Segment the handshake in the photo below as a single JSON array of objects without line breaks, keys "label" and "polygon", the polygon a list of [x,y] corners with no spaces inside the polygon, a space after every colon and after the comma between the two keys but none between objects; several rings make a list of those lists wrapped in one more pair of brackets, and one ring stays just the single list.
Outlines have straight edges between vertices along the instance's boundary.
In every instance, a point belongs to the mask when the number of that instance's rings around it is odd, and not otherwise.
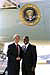
[{"label": "handshake", "polygon": [[22,58],[18,57],[17,56],[16,60],[20,60]]}]

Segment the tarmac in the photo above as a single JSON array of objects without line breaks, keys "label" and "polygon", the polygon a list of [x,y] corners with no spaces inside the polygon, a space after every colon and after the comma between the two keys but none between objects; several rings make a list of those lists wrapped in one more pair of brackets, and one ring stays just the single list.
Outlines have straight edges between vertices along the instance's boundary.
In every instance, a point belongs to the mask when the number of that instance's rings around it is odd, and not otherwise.
[{"label": "tarmac", "polygon": [[[35,70],[35,75],[49,75],[50,73],[50,64],[45,64],[41,63],[43,64],[37,64]],[[0,75],[3,73],[6,67],[7,66],[3,66],[7,63],[4,62],[4,65],[3,62],[0,62],[0,64],[1,64],[3,65],[0,65]],[[21,59],[20,66],[20,74],[18,75],[22,75],[21,65],[22,61]],[[7,71],[6,74],[4,75],[7,75]],[[2,59],[2,61],[3,61],[3,60]]]}]

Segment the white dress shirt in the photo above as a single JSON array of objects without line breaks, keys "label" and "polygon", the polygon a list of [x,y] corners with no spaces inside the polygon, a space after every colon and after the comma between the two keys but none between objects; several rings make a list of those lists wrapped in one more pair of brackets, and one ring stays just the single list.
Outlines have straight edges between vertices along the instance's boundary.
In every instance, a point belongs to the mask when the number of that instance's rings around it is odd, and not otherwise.
[{"label": "white dress shirt", "polygon": [[26,46],[26,50],[27,48],[29,44],[29,43],[24,46]]}]

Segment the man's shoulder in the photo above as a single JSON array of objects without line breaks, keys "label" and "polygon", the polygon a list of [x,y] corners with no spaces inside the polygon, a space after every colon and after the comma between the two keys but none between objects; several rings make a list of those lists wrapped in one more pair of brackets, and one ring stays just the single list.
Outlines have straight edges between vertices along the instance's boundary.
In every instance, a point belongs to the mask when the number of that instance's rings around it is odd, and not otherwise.
[{"label": "man's shoulder", "polygon": [[30,46],[35,47],[37,46],[29,43]]},{"label": "man's shoulder", "polygon": [[11,47],[15,45],[15,43],[11,43],[13,44],[9,44],[8,47]]},{"label": "man's shoulder", "polygon": [[36,47],[36,45],[31,45],[34,47]]}]

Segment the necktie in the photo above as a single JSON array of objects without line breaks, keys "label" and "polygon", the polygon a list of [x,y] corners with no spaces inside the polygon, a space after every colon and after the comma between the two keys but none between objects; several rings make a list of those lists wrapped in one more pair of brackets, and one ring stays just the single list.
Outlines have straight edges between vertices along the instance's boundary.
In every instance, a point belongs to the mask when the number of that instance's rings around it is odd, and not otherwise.
[{"label": "necktie", "polygon": [[18,57],[20,54],[20,47],[18,45]]},{"label": "necktie", "polygon": [[24,53],[26,53],[26,49],[27,50],[25,45],[24,48]]},{"label": "necktie", "polygon": [[20,48],[17,44],[16,49],[18,53],[18,57],[20,54]]},{"label": "necktie", "polygon": [[16,50],[18,50],[18,45],[16,45]]}]

